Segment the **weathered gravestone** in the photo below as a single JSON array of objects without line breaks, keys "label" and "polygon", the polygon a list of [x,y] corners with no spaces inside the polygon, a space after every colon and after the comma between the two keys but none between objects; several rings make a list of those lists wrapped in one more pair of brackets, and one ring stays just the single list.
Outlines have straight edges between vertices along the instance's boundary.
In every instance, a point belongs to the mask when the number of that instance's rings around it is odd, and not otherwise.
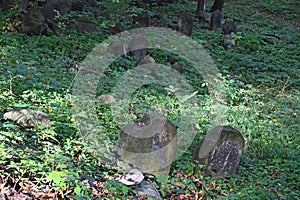
[{"label": "weathered gravestone", "polygon": [[237,27],[234,21],[234,20],[231,19],[226,21],[225,22],[222,27],[223,34],[226,35],[230,34],[231,33],[236,33],[237,31]]},{"label": "weathered gravestone", "polygon": [[192,32],[193,28],[194,18],[192,14],[190,13],[183,13],[179,18],[177,26],[177,31],[178,31],[190,37],[192,36]]},{"label": "weathered gravestone", "polygon": [[23,33],[30,34],[34,34],[38,35],[42,34],[46,35],[47,33],[46,23],[45,18],[43,14],[39,8],[33,7],[28,9],[27,9],[25,13],[21,15],[21,30]]},{"label": "weathered gravestone", "polygon": [[237,130],[229,126],[218,126],[213,129],[207,133],[207,134],[195,151],[192,160],[193,163],[199,163],[204,165],[204,175],[210,175],[223,176],[227,174],[236,174],[245,146],[245,140],[242,134]]},{"label": "weathered gravestone", "polygon": [[222,29],[224,35],[223,36],[223,43],[222,41],[224,48],[225,46],[225,49],[233,47],[237,46],[236,45],[235,39],[229,34],[233,33],[236,33],[237,31],[237,27],[234,21],[235,20],[229,19],[231,20],[228,20],[223,24]]},{"label": "weathered gravestone", "polygon": [[211,16],[210,23],[210,27],[213,31],[214,30],[222,28],[222,15],[221,11],[217,10],[213,12]]},{"label": "weathered gravestone", "polygon": [[141,34],[141,35],[135,37],[130,41],[128,45],[128,49],[130,56],[134,56],[137,60],[137,64],[138,63],[143,59],[146,57],[148,50],[148,42],[146,38]]},{"label": "weathered gravestone", "polygon": [[162,173],[167,175],[170,169],[170,165],[174,159],[177,146],[177,136],[176,129],[170,121],[164,115],[154,112],[145,115],[139,120],[135,123],[129,124],[121,129],[121,133],[117,142],[116,151],[121,159],[126,164],[124,165],[139,168],[141,171],[151,173],[158,174]]}]

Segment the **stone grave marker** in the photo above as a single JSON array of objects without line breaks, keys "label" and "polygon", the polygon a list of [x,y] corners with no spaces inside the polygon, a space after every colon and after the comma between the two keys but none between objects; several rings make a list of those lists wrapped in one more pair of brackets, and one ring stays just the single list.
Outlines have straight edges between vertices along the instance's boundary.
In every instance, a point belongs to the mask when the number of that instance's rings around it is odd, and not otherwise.
[{"label": "stone grave marker", "polygon": [[119,138],[116,145],[116,151],[120,159],[125,163],[125,167],[130,168],[132,167],[137,168],[144,172],[158,174],[169,174],[170,169],[170,165],[173,161],[175,157],[176,150],[177,144],[177,134],[176,129],[169,119],[168,119],[163,115],[159,113],[153,112],[148,113],[150,114],[146,114],[136,122],[129,124],[122,128]]},{"label": "stone grave marker", "polygon": [[208,175],[223,176],[227,174],[236,174],[245,146],[245,140],[241,132],[229,126],[217,126],[207,133],[207,134],[195,151],[192,160],[193,163],[199,163],[204,165],[204,169],[203,174],[207,176]]},{"label": "stone grave marker", "polygon": [[209,23],[211,29],[214,30],[216,30],[222,28],[222,12],[218,10],[217,10],[213,12],[212,12],[210,21],[210,25]]},{"label": "stone grave marker", "polygon": [[178,31],[190,37],[192,36],[193,25],[194,21],[194,16],[190,13],[183,13],[179,18],[177,26],[177,31]]},{"label": "stone grave marker", "polygon": [[141,34],[135,37],[130,41],[128,45],[128,49],[130,56],[132,56],[136,57],[138,63],[143,59],[146,57],[148,50],[148,42],[146,38]]},{"label": "stone grave marker", "polygon": [[236,33],[237,31],[237,27],[234,21],[234,20],[231,19],[226,21],[225,22],[222,27],[223,34],[225,35],[229,35],[231,33]]}]

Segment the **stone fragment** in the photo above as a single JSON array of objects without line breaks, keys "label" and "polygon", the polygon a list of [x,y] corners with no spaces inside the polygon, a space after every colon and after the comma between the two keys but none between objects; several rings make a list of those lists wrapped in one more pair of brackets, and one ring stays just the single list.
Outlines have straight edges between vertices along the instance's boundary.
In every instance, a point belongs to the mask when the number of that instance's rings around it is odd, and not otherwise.
[{"label": "stone fragment", "polygon": [[50,127],[51,125],[51,123],[49,119],[47,114],[43,112],[29,109],[23,109],[19,110],[12,110],[7,112],[3,115],[3,119],[6,120],[10,120],[23,127],[30,128],[35,128],[39,125],[43,125],[46,127]]}]

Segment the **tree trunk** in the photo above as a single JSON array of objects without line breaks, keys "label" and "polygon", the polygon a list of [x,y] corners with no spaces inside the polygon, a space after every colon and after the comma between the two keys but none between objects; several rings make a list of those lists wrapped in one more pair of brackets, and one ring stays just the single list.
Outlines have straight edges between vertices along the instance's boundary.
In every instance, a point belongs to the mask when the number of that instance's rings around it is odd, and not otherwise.
[{"label": "tree trunk", "polygon": [[224,4],[224,0],[215,0],[213,4],[213,6],[212,6],[210,11],[213,12],[217,10],[222,11],[223,6]]},{"label": "tree trunk", "polygon": [[200,17],[204,16],[205,8],[206,0],[198,0],[197,8],[196,13],[196,15]]}]

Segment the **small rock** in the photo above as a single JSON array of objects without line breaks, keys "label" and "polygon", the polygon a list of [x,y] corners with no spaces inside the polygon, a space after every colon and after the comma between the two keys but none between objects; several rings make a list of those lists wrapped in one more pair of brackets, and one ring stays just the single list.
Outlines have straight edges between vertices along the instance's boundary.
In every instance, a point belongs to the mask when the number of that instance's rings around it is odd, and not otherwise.
[{"label": "small rock", "polygon": [[6,120],[10,120],[21,126],[28,128],[35,128],[39,125],[43,125],[46,127],[50,127],[51,125],[51,123],[49,119],[48,120],[48,115],[45,113],[40,111],[36,111],[28,109],[22,109],[20,110],[14,110],[6,112],[3,116],[3,119]]},{"label": "small rock", "polygon": [[108,94],[104,94],[99,96],[95,99],[100,100],[101,103],[106,104],[111,104],[115,103],[115,99],[112,95]]},{"label": "small rock", "polygon": [[138,195],[144,196],[144,195],[153,197],[157,198],[161,198],[160,194],[154,185],[144,180],[144,176],[142,172],[137,169],[130,169],[119,181],[122,183],[128,186],[132,186],[134,188],[138,191]]}]

